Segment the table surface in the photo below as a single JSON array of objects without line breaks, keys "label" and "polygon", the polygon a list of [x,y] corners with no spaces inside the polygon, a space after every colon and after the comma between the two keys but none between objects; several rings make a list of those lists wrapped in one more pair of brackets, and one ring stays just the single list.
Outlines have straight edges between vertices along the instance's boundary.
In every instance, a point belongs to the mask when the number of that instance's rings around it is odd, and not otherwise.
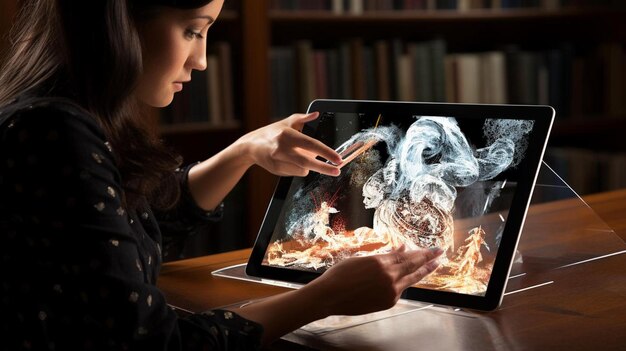
[{"label": "table surface", "polygon": [[[331,330],[297,330],[273,345],[275,349],[298,349],[295,345],[304,345],[299,349],[344,350],[521,350],[554,349],[580,350],[597,349],[610,350],[615,349],[626,350],[626,224],[626,189],[583,197],[589,207],[582,205],[578,199],[564,200],[530,206],[519,249],[523,263],[518,267],[528,274],[510,280],[501,307],[494,312],[480,313],[443,307],[427,306],[405,313],[346,328]],[[211,276],[212,271],[246,261],[251,250],[245,249],[226,253],[167,263],[163,266],[158,285],[164,292],[170,304],[184,311],[197,312],[260,298],[283,292],[285,288]]]}]

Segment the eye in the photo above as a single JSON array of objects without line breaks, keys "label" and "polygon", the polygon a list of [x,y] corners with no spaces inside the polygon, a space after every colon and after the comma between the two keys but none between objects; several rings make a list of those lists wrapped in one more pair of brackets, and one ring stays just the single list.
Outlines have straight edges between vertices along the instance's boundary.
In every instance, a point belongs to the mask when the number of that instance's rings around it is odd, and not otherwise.
[{"label": "eye", "polygon": [[202,32],[196,32],[192,30],[188,29],[185,32],[185,36],[189,39],[196,39],[200,40],[205,38],[204,37],[201,33]]}]

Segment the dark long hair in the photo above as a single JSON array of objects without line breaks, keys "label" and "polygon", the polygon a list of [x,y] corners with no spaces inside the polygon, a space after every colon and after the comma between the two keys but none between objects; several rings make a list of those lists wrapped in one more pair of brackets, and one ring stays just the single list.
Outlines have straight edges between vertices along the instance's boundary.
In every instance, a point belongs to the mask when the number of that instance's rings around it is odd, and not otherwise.
[{"label": "dark long hair", "polygon": [[28,0],[23,3],[10,34],[11,45],[0,75],[0,106],[6,105],[12,99],[20,95],[31,95],[69,98],[95,118],[103,128],[113,148],[122,178],[126,205],[131,209],[136,207],[138,199],[145,195],[156,208],[164,209],[173,206],[180,195],[180,190],[173,176],[173,170],[181,164],[181,158],[166,148],[151,131],[142,115],[140,104],[132,95],[142,68],[142,55],[140,39],[136,24],[154,9],[129,0]]}]

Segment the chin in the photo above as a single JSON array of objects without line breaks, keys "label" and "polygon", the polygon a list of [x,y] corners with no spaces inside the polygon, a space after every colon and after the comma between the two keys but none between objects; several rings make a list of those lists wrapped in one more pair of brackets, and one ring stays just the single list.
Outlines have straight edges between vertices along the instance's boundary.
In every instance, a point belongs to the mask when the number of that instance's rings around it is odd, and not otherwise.
[{"label": "chin", "polygon": [[163,108],[168,106],[172,103],[173,99],[173,98],[168,100],[167,101],[162,104],[160,104],[159,106],[155,106],[158,107]]},{"label": "chin", "polygon": [[174,94],[169,94],[168,96],[164,97],[159,97],[145,101],[143,102],[152,107],[161,108],[163,108],[168,106],[172,103],[174,96]]}]

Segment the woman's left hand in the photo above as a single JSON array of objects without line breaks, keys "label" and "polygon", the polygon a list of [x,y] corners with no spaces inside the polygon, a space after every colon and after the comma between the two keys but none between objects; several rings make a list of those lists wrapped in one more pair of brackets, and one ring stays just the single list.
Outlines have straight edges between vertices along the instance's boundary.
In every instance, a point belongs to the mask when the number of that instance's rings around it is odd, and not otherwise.
[{"label": "woman's left hand", "polygon": [[[331,148],[319,141],[306,135],[301,132],[304,124],[315,119],[320,115],[317,111],[309,114],[294,114],[289,117],[249,133],[240,138],[237,142],[245,145],[242,157],[249,158],[251,163],[259,165],[274,174],[282,176],[307,176],[310,170],[327,175],[336,176],[341,173],[337,166],[342,160],[340,155]],[[331,163],[318,159],[318,155]]]}]

